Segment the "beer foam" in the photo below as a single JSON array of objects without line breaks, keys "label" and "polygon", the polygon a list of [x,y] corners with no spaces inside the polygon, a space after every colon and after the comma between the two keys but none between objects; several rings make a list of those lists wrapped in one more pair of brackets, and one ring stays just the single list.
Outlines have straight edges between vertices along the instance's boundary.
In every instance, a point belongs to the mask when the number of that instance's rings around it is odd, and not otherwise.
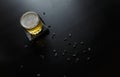
[{"label": "beer foam", "polygon": [[24,28],[29,29],[31,29],[37,26],[39,22],[39,15],[38,17],[37,13],[33,12],[27,12],[24,14],[23,15],[21,18],[21,24]]}]

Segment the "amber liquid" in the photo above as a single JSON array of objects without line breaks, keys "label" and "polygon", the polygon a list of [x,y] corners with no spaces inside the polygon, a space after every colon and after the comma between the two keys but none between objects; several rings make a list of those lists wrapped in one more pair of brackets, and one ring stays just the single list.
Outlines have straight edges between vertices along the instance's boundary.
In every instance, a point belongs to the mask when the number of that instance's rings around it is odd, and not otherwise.
[{"label": "amber liquid", "polygon": [[40,33],[42,31],[43,23],[40,21],[37,26],[31,29],[27,29],[28,32],[32,35],[36,35]]}]

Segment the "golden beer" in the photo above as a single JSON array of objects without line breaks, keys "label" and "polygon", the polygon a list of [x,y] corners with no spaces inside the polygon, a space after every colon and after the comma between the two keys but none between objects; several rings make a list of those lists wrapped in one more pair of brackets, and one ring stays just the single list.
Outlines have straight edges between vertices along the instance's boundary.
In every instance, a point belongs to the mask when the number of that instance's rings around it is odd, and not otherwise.
[{"label": "golden beer", "polygon": [[42,30],[43,24],[39,17],[40,16],[36,13],[31,11],[29,12],[27,12],[22,15],[20,22],[23,28],[25,28],[25,29],[28,33],[32,35],[36,35],[40,33]]}]

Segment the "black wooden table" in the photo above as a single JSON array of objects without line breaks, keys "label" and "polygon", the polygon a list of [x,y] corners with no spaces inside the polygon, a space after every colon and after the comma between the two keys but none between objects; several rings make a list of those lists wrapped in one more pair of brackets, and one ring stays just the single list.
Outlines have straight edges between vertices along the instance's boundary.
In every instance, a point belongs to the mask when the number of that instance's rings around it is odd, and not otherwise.
[{"label": "black wooden table", "polygon": [[[0,77],[56,77],[105,77],[109,75],[110,77],[112,70],[112,51],[116,51],[120,50],[119,47],[119,32],[118,25],[120,24],[118,19],[120,16],[119,7],[119,0],[112,0],[114,1],[108,0],[1,0],[0,3]],[[25,34],[23,29],[20,24],[20,18],[23,13],[27,12],[28,11],[34,11],[38,13],[41,17],[49,29],[49,35],[48,35],[44,37],[40,37],[35,43],[35,44],[30,47],[27,47],[28,40]]]}]

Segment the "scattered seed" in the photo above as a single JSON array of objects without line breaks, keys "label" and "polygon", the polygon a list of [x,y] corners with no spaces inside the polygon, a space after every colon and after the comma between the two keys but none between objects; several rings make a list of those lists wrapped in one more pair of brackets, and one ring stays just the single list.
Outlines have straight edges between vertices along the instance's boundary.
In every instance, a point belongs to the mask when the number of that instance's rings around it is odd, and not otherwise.
[{"label": "scattered seed", "polygon": [[77,45],[77,42],[74,42],[74,45]]},{"label": "scattered seed", "polygon": [[43,12],[43,16],[44,15],[47,13]]},{"label": "scattered seed", "polygon": [[79,60],[79,58],[75,58],[77,59],[74,61],[78,62]]},{"label": "scattered seed", "polygon": [[44,55],[40,55],[40,56],[43,60],[45,57]]},{"label": "scattered seed", "polygon": [[65,54],[63,51],[62,55],[64,56]]},{"label": "scattered seed", "polygon": [[68,44],[69,45],[71,45],[70,41]]},{"label": "scattered seed", "polygon": [[73,34],[69,33],[69,37],[73,36],[71,35]]},{"label": "scattered seed", "polygon": [[52,38],[54,38],[56,34],[57,33],[53,33],[52,36]]},{"label": "scattered seed", "polygon": [[54,52],[58,51],[54,49],[53,52]]},{"label": "scattered seed", "polygon": [[88,48],[88,51],[91,51],[91,48]]},{"label": "scattered seed", "polygon": [[53,36],[57,35],[55,34],[57,33],[53,33]]},{"label": "scattered seed", "polygon": [[48,24],[48,28],[51,28],[50,24],[49,26]]},{"label": "scattered seed", "polygon": [[67,41],[67,37],[66,38],[65,36],[64,41]]},{"label": "scattered seed", "polygon": [[66,52],[65,48],[63,51],[64,52]]},{"label": "scattered seed", "polygon": [[73,48],[76,48],[76,45],[73,45]]},{"label": "scattered seed", "polygon": [[54,37],[52,34],[51,38],[53,39]]},{"label": "scattered seed", "polygon": [[71,55],[74,57],[76,57],[76,54]]},{"label": "scattered seed", "polygon": [[87,57],[87,60],[90,60],[90,57]]},{"label": "scattered seed", "polygon": [[82,45],[85,43],[82,41],[79,43]]},{"label": "scattered seed", "polygon": [[24,45],[25,48],[28,48],[28,45]]},{"label": "scattered seed", "polygon": [[81,51],[84,53],[86,53],[86,50]]},{"label": "scattered seed", "polygon": [[23,65],[20,65],[20,68],[23,68]]},{"label": "scattered seed", "polygon": [[55,53],[54,56],[57,56],[59,54]]},{"label": "scattered seed", "polygon": [[37,77],[40,77],[40,74],[37,74]]},{"label": "scattered seed", "polygon": [[67,58],[67,61],[70,61],[70,58]]},{"label": "scattered seed", "polygon": [[63,76],[66,77],[66,75]]}]

